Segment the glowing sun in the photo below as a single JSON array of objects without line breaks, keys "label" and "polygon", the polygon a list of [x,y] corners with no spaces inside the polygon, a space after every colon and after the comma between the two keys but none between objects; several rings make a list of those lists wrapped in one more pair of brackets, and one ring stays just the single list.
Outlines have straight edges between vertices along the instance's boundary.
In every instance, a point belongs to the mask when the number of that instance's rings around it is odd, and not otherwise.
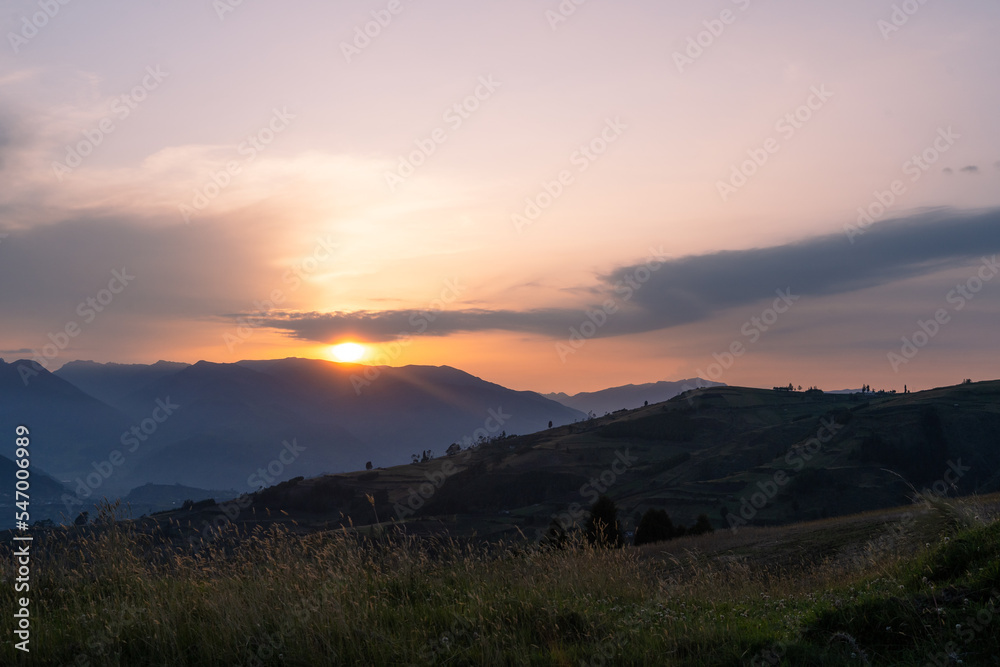
[{"label": "glowing sun", "polygon": [[346,342],[331,347],[330,351],[336,361],[341,362],[349,363],[358,361],[364,357],[366,353],[366,348],[360,344],[352,342]]}]

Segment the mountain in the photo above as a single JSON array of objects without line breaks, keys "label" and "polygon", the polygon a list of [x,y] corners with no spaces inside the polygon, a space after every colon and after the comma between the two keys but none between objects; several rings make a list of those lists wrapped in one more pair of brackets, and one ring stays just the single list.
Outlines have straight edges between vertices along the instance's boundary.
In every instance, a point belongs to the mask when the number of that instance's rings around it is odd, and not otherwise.
[{"label": "mountain", "polygon": [[[428,449],[441,454],[452,443],[499,437],[505,433],[538,431],[549,423],[566,424],[586,416],[532,392],[516,392],[449,367],[369,367],[295,358],[220,364],[202,361],[192,365],[161,362],[152,366],[70,363],[58,375],[46,374],[46,382],[72,394],[72,400],[107,418],[102,451],[74,457],[74,465],[58,469],[78,486],[78,477],[92,472],[114,450],[121,450],[124,458],[101,491],[123,492],[143,484],[179,484],[208,489],[231,488],[244,493],[290,478],[363,468],[369,460],[378,466],[399,464]],[[50,418],[72,432],[77,427],[55,411]],[[35,410],[44,412],[48,398],[29,399]]]},{"label": "mountain", "polygon": [[579,393],[571,396],[564,393],[551,393],[544,396],[562,404],[585,413],[593,413],[596,417],[622,409],[629,409],[641,406],[646,402],[655,403],[666,401],[689,389],[727,385],[698,378],[678,381],[665,381],[636,385],[631,384],[592,392]]},{"label": "mountain", "polygon": [[93,471],[91,464],[96,461],[103,461],[118,444],[120,436],[130,426],[130,419],[126,414],[96,399],[32,361],[24,360],[8,363],[0,359],[0,434],[13,436],[15,426],[23,424],[30,429],[32,464],[47,471],[60,481],[67,481],[74,475],[84,475]]},{"label": "mountain", "polygon": [[98,363],[91,361],[71,361],[53,373],[57,376],[69,382],[91,396],[105,403],[112,404],[123,399],[143,386],[184,369],[189,364],[161,361],[151,365],[137,364]]},{"label": "mountain", "polygon": [[1000,427],[1000,380],[901,394],[825,394],[817,390],[795,392],[733,387],[706,387],[666,402],[486,444],[434,460],[392,468],[288,481],[257,493],[252,502],[256,512],[284,510],[304,527],[325,528],[351,518],[354,525],[403,520],[406,530],[417,533],[448,531],[456,535],[540,537],[554,519],[567,525],[581,522],[600,493],[612,496],[626,525],[634,527],[638,516],[650,508],[665,509],[677,524],[692,525],[699,514],[707,514],[716,528],[784,524],[907,504],[917,490],[947,496],[1000,492],[1000,453],[995,444]]}]

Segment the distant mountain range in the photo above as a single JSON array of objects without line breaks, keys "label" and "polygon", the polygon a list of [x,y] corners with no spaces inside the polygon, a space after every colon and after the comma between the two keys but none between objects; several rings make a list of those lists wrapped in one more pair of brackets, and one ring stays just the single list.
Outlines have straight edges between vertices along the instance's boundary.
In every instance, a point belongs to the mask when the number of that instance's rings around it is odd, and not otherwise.
[{"label": "distant mountain range", "polygon": [[551,393],[544,396],[566,406],[585,413],[593,413],[596,417],[622,409],[630,409],[641,407],[646,403],[652,404],[666,401],[689,389],[727,385],[705,380],[700,377],[672,382],[666,381],[636,385],[631,384],[592,392],[586,392],[570,395],[563,393]]},{"label": "distant mountain range", "polygon": [[30,361],[0,362],[0,433],[12,433],[17,423],[30,426],[34,468],[55,477],[80,497],[122,494],[148,483],[245,492],[297,476],[363,469],[369,461],[375,466],[400,464],[427,449],[441,455],[453,442],[464,443],[515,433],[527,433],[584,419],[584,414],[532,392],[514,391],[447,366],[369,367],[295,358],[282,360],[184,364],[160,361],[152,366],[71,362],[53,374]]}]

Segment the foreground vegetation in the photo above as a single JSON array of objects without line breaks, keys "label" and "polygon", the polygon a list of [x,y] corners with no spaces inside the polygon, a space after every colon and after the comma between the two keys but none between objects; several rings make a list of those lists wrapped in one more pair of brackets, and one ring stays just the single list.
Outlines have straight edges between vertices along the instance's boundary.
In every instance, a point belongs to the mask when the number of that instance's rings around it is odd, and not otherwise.
[{"label": "foreground vegetation", "polygon": [[[333,664],[736,665],[998,665],[1000,653],[1000,522],[980,505],[935,503],[929,507],[790,527],[725,531],[636,548],[603,549],[572,541],[566,549],[411,537],[389,528],[366,535],[348,531],[301,535],[285,524],[258,526],[247,534],[235,528],[196,551],[164,543],[135,523],[121,522],[39,535],[35,542],[32,581],[33,634],[30,657],[17,652],[8,633],[0,646],[1,664],[72,665],[315,665]],[[3,546],[1,608],[14,609],[10,547]]]}]

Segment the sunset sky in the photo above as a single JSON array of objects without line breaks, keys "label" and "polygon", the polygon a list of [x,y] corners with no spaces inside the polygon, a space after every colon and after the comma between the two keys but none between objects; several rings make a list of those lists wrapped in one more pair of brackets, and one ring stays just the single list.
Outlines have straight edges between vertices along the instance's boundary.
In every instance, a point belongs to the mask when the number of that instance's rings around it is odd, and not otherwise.
[{"label": "sunset sky", "polygon": [[367,344],[362,363],[450,365],[515,389],[574,392],[698,375],[733,385],[922,388],[1000,377],[1000,92],[1000,5],[994,0],[811,3],[772,1],[446,0],[75,2],[8,0],[0,12],[0,355],[8,361],[36,356],[51,370],[75,359],[137,363],[301,357],[333,358],[332,345],[349,341]]}]

